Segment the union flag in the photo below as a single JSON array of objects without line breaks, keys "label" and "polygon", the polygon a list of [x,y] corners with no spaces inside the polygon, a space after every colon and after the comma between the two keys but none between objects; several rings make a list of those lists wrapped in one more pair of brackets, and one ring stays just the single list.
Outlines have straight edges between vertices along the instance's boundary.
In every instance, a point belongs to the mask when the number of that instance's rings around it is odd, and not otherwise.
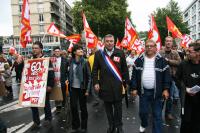
[{"label": "union flag", "polygon": [[170,32],[171,32],[173,37],[178,38],[182,38],[182,34],[176,26],[168,16],[166,16],[167,27]]},{"label": "union flag", "polygon": [[88,21],[87,23],[86,17],[84,13],[82,13],[83,21],[85,35],[86,43],[86,47],[91,48],[95,48],[97,45],[99,40],[98,39],[96,35],[94,34],[89,26]]},{"label": "union flag", "polygon": [[148,39],[150,39],[156,42],[157,48],[157,50],[160,50],[161,46],[161,40],[160,36],[156,23],[153,15],[151,15],[151,16],[150,20],[151,18],[150,29],[148,33]]},{"label": "union flag", "polygon": [[66,36],[66,39],[75,44],[77,44],[81,39],[81,35],[79,34],[74,34],[70,36]]},{"label": "union flag", "polygon": [[26,48],[27,43],[30,42],[31,42],[31,36],[30,38],[31,32],[30,17],[30,10],[28,0],[23,0],[22,10],[21,23],[21,30],[20,39],[20,43],[23,48]]}]

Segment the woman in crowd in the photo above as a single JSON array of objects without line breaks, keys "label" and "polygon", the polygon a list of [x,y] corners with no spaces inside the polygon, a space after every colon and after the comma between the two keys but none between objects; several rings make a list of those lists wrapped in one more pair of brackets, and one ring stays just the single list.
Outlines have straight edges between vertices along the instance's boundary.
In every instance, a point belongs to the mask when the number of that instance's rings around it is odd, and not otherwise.
[{"label": "woman in crowd", "polygon": [[[73,49],[72,50],[72,57],[70,65],[69,74],[69,79],[70,93],[70,97],[72,117],[72,131],[70,132],[77,132],[81,126],[81,132],[84,133],[87,131],[87,125],[88,115],[86,102],[86,97],[90,88],[91,80],[91,74],[89,66],[89,63],[83,57],[84,53],[83,52],[83,48],[79,45],[74,45]],[[81,120],[79,119],[78,102],[80,107],[81,113]]]}]

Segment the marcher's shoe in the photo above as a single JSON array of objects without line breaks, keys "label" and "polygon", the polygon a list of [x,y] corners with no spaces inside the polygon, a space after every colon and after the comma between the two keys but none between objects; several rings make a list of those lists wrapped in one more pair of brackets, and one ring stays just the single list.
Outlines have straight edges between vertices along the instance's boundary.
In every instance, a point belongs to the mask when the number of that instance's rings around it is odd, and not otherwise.
[{"label": "marcher's shoe", "polygon": [[40,128],[40,125],[35,123],[31,126],[30,130],[32,130],[30,131],[37,130]]},{"label": "marcher's shoe", "polygon": [[42,126],[50,128],[52,127],[52,125],[51,121],[47,120],[45,120],[42,125]]},{"label": "marcher's shoe", "polygon": [[174,120],[174,116],[173,118],[172,114],[169,114],[164,117],[168,120]]},{"label": "marcher's shoe", "polygon": [[77,129],[73,129],[69,132],[72,133],[78,133],[80,131]]},{"label": "marcher's shoe", "polygon": [[141,126],[140,125],[139,132],[141,133],[145,133],[145,128]]},{"label": "marcher's shoe", "polygon": [[56,110],[55,114],[60,114],[61,112],[61,107],[57,107],[59,108],[56,108]]},{"label": "marcher's shoe", "polygon": [[107,129],[107,133],[114,133],[114,127],[110,127]]},{"label": "marcher's shoe", "polygon": [[82,129],[81,128],[80,133],[86,133],[87,131],[87,129]]},{"label": "marcher's shoe", "polygon": [[173,102],[173,104],[177,106],[178,104],[179,99],[174,99]]},{"label": "marcher's shoe", "polygon": [[99,104],[99,102],[95,102],[91,105],[94,107],[98,106]]},{"label": "marcher's shoe", "polygon": [[121,128],[123,127],[118,127],[120,128],[115,128],[114,133],[124,133],[123,129]]}]

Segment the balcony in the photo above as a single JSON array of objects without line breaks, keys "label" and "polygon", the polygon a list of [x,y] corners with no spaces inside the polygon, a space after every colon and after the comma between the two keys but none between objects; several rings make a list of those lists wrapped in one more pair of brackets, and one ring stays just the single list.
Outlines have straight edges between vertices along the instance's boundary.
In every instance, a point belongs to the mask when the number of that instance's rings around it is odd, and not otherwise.
[{"label": "balcony", "polygon": [[60,6],[60,4],[58,0],[50,0],[50,2],[54,5],[58,7]]},{"label": "balcony", "polygon": [[59,10],[55,9],[56,8],[51,8],[51,13],[57,15],[59,17],[60,17],[60,13]]}]

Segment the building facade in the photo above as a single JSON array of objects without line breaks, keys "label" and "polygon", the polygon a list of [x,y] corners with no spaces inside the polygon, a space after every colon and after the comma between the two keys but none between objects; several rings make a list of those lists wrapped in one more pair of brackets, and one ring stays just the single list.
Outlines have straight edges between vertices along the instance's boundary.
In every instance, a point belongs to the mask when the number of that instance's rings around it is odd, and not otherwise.
[{"label": "building facade", "polygon": [[[66,40],[46,34],[48,28],[51,23],[53,21],[58,28],[58,29],[66,35],[70,35],[73,33],[72,18],[70,14],[71,7],[70,6],[66,1],[67,0],[29,0],[30,14],[31,28],[32,26],[31,36],[32,42],[38,41],[42,41],[44,45],[44,49],[49,50],[51,50],[54,46],[58,46],[65,47],[66,45]],[[21,20],[21,16],[23,0],[11,0],[12,17],[13,21],[13,38],[14,42],[13,43],[17,49],[20,47],[19,42]],[[31,44],[27,44],[27,49],[21,49],[22,54],[28,54],[31,50]]]},{"label": "building facade", "polygon": [[186,22],[188,24],[190,31],[190,35],[193,40],[200,39],[200,0],[193,0],[189,6],[187,7],[183,13],[183,18],[185,23]]}]

